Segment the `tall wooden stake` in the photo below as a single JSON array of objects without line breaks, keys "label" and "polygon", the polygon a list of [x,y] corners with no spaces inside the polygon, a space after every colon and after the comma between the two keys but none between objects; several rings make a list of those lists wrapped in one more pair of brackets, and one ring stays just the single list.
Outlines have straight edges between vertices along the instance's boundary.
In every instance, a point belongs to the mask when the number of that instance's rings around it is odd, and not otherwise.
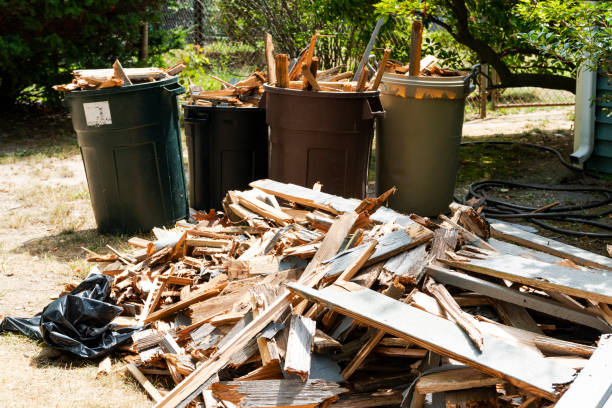
[{"label": "tall wooden stake", "polygon": [[418,76],[420,72],[421,49],[422,43],[422,34],[423,26],[421,21],[415,19],[412,24],[412,29],[410,49],[409,72],[409,76]]}]

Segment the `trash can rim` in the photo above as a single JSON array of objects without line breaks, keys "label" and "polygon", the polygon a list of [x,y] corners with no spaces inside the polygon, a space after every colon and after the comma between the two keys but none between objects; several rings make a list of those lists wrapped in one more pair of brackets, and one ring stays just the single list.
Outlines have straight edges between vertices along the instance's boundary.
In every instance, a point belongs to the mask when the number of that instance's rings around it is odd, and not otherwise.
[{"label": "trash can rim", "polygon": [[380,95],[380,90],[373,91],[357,92],[342,92],[320,91],[306,91],[288,88],[282,88],[274,86],[271,86],[266,83],[264,86],[264,91],[267,92],[279,94],[294,95],[298,95],[306,97],[334,98],[341,99],[365,98],[376,97]]},{"label": "trash can rim", "polygon": [[221,111],[245,110],[266,110],[260,107],[254,106],[245,107],[235,106],[217,106],[219,105],[208,106],[196,105],[184,103],[182,106],[183,109],[187,109],[206,110],[213,109]]},{"label": "trash can rim", "polygon": [[382,82],[388,81],[410,85],[413,84],[423,86],[454,86],[454,85],[463,87],[465,83],[465,76],[469,73],[464,73],[464,75],[458,76],[439,77],[425,76],[408,76],[392,73],[383,73]]},{"label": "trash can rim", "polygon": [[125,86],[90,90],[76,90],[64,93],[66,99],[74,97],[85,96],[90,96],[107,95],[123,93],[138,92],[146,89],[150,89],[178,83],[178,76],[160,80],[153,82],[149,82]]}]

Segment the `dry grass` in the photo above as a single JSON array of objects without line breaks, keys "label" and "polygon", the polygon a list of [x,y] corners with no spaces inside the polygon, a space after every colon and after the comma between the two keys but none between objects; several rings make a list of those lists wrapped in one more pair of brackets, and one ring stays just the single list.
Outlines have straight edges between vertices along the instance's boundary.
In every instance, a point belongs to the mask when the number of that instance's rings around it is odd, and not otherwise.
[{"label": "dry grass", "polygon": [[[86,278],[90,267],[81,246],[103,253],[106,243],[124,249],[127,236],[99,234],[96,229],[83,167],[77,146],[68,121],[58,118],[52,127],[43,116],[39,123],[35,120],[26,127],[18,119],[12,128],[0,130],[0,280],[0,315],[29,317],[37,313],[59,293],[66,282]],[[151,401],[130,376],[111,375],[96,380],[97,362],[74,359],[20,335],[2,334],[0,341],[0,407],[151,407]]]}]

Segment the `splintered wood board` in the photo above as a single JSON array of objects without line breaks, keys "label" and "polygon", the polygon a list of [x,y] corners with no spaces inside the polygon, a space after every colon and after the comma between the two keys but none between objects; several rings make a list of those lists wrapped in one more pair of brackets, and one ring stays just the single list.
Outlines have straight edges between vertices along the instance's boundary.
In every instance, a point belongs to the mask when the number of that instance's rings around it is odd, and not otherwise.
[{"label": "splintered wood board", "polygon": [[612,258],[605,257],[570,245],[526,231],[516,227],[511,224],[495,220],[491,221],[491,235],[496,238],[507,240],[531,248],[563,258],[569,259],[578,264],[595,268],[600,268],[612,270]]},{"label": "splintered wood board", "polygon": [[430,266],[426,268],[428,274],[438,282],[464,289],[473,291],[484,295],[538,311],[546,314],[594,328],[603,332],[610,332],[612,328],[600,318],[589,313],[582,311],[573,309],[555,301],[534,295],[513,290],[504,286],[462,273],[434,266]]},{"label": "splintered wood board", "polygon": [[[250,186],[286,200],[309,207],[316,208],[336,214],[346,213],[355,210],[361,201],[353,198],[349,199],[329,194],[293,184],[287,184],[267,179],[262,179],[249,183]],[[386,207],[380,207],[369,217],[372,221],[380,223],[387,223],[394,222],[400,225],[405,226],[413,225],[414,223],[409,216],[398,213]]]},{"label": "splintered wood board", "polygon": [[415,308],[374,291],[367,289],[355,292],[342,292],[326,289],[318,291],[299,284],[291,283],[287,286],[291,291],[305,298],[323,303],[333,310],[353,318],[359,322],[376,328],[413,342],[419,346],[452,358],[492,376],[502,378],[539,396],[555,401],[559,398],[554,386],[570,382],[574,378],[575,370],[561,364],[549,361],[531,350],[520,348],[499,339],[485,335],[483,351],[478,350],[465,332],[455,323]]},{"label": "splintered wood board", "polygon": [[286,380],[279,380],[226,381],[210,385],[214,396],[218,399],[228,401],[242,408],[288,407],[315,407],[322,402],[348,390],[335,383],[319,379],[303,382],[299,380]]},{"label": "splintered wood board", "polygon": [[[375,251],[367,260],[363,267],[369,266],[394,255],[417,244],[405,230],[397,230],[383,236],[376,246]],[[369,245],[369,243],[366,243],[345,251],[322,263],[329,264],[329,268],[325,276],[326,279],[339,275],[358,258]]]},{"label": "splintered wood board", "polygon": [[608,334],[601,337],[597,348],[577,377],[555,406],[555,408],[612,408],[612,335]]},{"label": "splintered wood board", "polygon": [[594,300],[606,303],[612,303],[612,272],[600,270],[585,271],[510,255],[499,255],[480,260],[475,259],[468,262],[459,262],[451,260],[442,260],[442,262],[457,268],[500,278],[546,290],[554,290],[570,295]]}]

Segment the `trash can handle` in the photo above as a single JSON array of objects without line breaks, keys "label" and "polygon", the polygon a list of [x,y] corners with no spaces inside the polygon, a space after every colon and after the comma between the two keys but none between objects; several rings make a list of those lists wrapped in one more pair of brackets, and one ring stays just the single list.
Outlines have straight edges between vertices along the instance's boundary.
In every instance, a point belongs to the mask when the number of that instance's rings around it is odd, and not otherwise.
[{"label": "trash can handle", "polygon": [[166,92],[175,95],[179,95],[185,93],[186,91],[185,87],[182,86],[176,82],[177,83],[170,84],[170,86],[174,85],[176,87],[170,88],[167,86],[163,86],[162,89]]},{"label": "trash can handle", "polygon": [[475,90],[477,83],[477,79],[478,75],[481,73],[481,63],[473,65],[473,66],[470,73],[464,77],[464,83],[466,95],[470,93]]},{"label": "trash can handle", "polygon": [[386,112],[382,106],[378,97],[374,98],[364,98],[363,101],[362,119],[367,120],[377,118],[383,118]]}]

